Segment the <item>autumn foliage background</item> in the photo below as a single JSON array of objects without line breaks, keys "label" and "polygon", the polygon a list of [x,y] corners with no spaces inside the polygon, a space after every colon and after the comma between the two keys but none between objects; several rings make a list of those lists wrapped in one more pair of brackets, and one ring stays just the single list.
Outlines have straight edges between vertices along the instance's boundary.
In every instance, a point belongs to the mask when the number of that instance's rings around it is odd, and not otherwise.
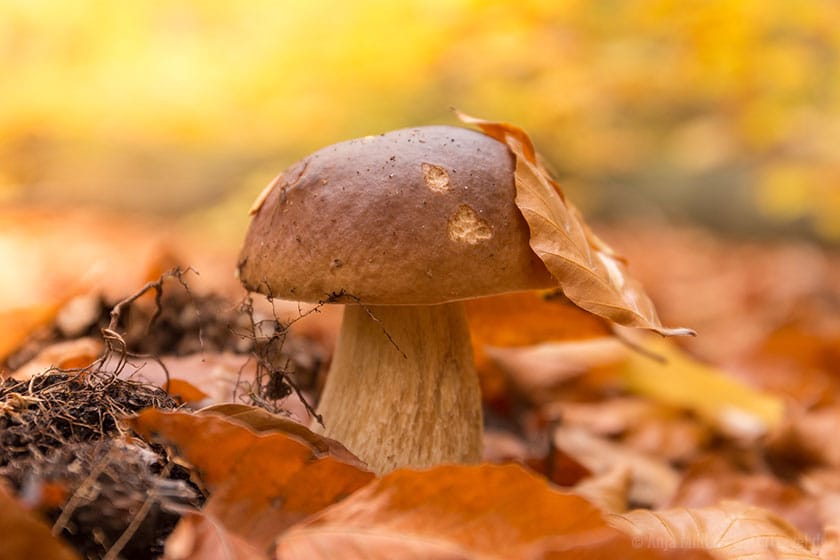
[{"label": "autumn foliage background", "polygon": [[[579,509],[608,542],[597,550],[641,558],[666,558],[671,545],[700,544],[716,558],[737,559],[772,547],[783,558],[832,558],[840,548],[840,461],[835,442],[840,420],[840,103],[840,4],[830,1],[749,0],[588,2],[580,0],[281,1],[183,0],[177,2],[7,0],[0,5],[0,354],[4,361],[44,325],[70,320],[58,312],[79,297],[101,292],[112,304],[176,264],[197,268],[188,281],[195,295],[213,293],[234,301],[244,295],[232,275],[252,200],[279,171],[322,145],[386,130],[426,124],[459,124],[451,108],[525,128],[565,191],[601,235],[629,259],[629,271],[645,285],[667,325],[693,327],[700,336],[667,344],[625,333],[620,344],[603,323],[535,297],[472,302],[471,325],[487,411],[495,424],[486,432],[487,460],[522,462],[535,476],[510,466],[438,471],[447,491],[402,472],[364,486],[371,476],[319,441],[290,444],[282,426],[252,410],[236,418],[267,438],[213,416],[148,414],[131,422],[137,433],[160,433],[204,471],[210,500],[204,510],[184,517],[180,540],[215,549],[201,515],[216,516],[243,558],[264,551],[283,527],[286,551],[306,557],[308,540],[337,527],[353,535],[353,516],[386,533],[413,533],[420,548],[440,538],[475,553],[530,557],[580,544]],[[231,388],[208,382],[208,366],[233,375],[242,363],[206,351],[196,359],[166,356],[196,399],[225,400]],[[476,542],[459,542],[470,526],[468,480],[489,481],[474,492],[502,513]],[[335,311],[296,333],[322,344],[327,359],[338,325]],[[324,495],[297,494],[287,480],[332,481]],[[282,487],[297,510],[264,505],[269,487]],[[61,349],[26,364],[28,375],[68,356]],[[283,470],[267,459],[277,447],[299,462]],[[519,514],[524,495],[534,500],[534,521]],[[76,346],[69,349],[72,364],[97,352]],[[596,507],[555,491],[560,485],[587,497]],[[219,449],[207,434],[230,435],[230,449]],[[347,493],[353,498],[321,515],[323,508]],[[664,515],[660,521],[646,510],[622,511],[640,504]],[[267,470],[276,473],[262,486],[252,482]],[[568,543],[544,538],[570,530]],[[385,504],[377,497],[390,491],[397,498]],[[513,528],[522,529],[520,540],[505,537]],[[241,448],[253,456],[253,463],[239,460]],[[250,518],[239,515],[239,504],[248,503]]]},{"label": "autumn foliage background", "polygon": [[290,2],[183,1],[172,3],[84,1],[58,4],[44,0],[10,0],[0,7],[0,187],[4,200],[50,204],[89,203],[178,216],[201,214],[202,229],[211,225],[238,240],[245,223],[241,210],[277,170],[324,144],[395,128],[455,120],[448,108],[515,123],[529,131],[571,195],[589,214],[699,220],[731,230],[773,233],[792,231],[834,241],[840,237],[840,154],[840,74],[838,67],[840,7],[828,0],[794,3],[782,0],[589,2],[440,0],[392,2],[378,0]]}]

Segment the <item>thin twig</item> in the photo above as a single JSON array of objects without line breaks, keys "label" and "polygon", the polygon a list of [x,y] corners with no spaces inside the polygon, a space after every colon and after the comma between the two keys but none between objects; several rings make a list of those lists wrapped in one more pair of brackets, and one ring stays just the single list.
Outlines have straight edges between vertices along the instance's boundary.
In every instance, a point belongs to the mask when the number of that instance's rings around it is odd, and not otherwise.
[{"label": "thin twig", "polygon": [[65,529],[67,523],[84,498],[84,496],[95,484],[98,477],[104,470],[113,453],[114,449],[112,446],[108,451],[94,466],[89,474],[79,486],[65,504],[60,515],[54,524],[51,531],[54,536],[59,536],[61,532]]},{"label": "thin twig", "polygon": [[[114,543],[103,557],[103,560],[115,560],[137,531],[152,507],[159,498],[157,493],[153,487],[141,506],[133,517],[128,526]],[[168,462],[162,470],[159,476],[161,478],[167,478],[171,469],[172,463]]]}]

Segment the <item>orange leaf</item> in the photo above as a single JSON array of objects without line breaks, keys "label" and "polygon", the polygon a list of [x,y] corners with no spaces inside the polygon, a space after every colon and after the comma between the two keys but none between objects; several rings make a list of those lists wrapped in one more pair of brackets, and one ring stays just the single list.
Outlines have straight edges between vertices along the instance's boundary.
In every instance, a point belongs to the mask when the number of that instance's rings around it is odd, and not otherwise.
[{"label": "orange leaf", "polygon": [[222,403],[208,406],[198,411],[198,414],[215,414],[226,417],[247,426],[258,433],[262,432],[279,431],[302,440],[319,453],[328,454],[348,464],[357,466],[361,469],[365,469],[366,465],[362,462],[343,445],[337,441],[313,432],[305,426],[289,418],[270,413],[264,409],[252,406],[236,403]]},{"label": "orange leaf", "polygon": [[564,298],[552,298],[535,291],[529,291],[468,300],[464,302],[473,341],[476,347],[485,346],[507,347],[528,346],[544,342],[589,339],[611,335],[610,325],[604,320],[568,303]]},{"label": "orange leaf", "polygon": [[77,554],[57,538],[52,536],[48,527],[32,513],[28,512],[0,485],[0,535],[2,535],[2,544],[0,548],[0,560],[18,560],[24,558],[45,558],[59,560],[70,560],[78,558]]},{"label": "orange leaf", "polygon": [[[663,552],[635,547],[629,537],[609,527],[597,509],[582,498],[555,490],[544,480],[515,465],[478,465],[474,466],[441,466],[425,471],[397,470],[370,484],[342,502],[291,529],[278,540],[277,556],[288,560],[329,558],[356,559],[422,558],[427,559],[577,558],[586,557],[640,559],[668,558]],[[692,557],[683,551],[681,558]]]},{"label": "orange leaf", "polygon": [[478,126],[484,133],[506,144],[516,158],[515,177],[516,203],[529,226],[531,247],[557,281],[566,296],[579,307],[621,325],[649,329],[664,335],[694,334],[690,329],[670,329],[662,326],[653,304],[640,285],[627,274],[624,262],[601,240],[587,226],[577,208],[566,199],[560,187],[540,163],[530,138],[523,130],[510,124],[487,121],[458,113],[459,118],[464,122]]},{"label": "orange leaf", "polygon": [[208,398],[207,394],[188,381],[178,378],[171,378],[162,386],[168,393],[180,403],[199,403]]},{"label": "orange leaf", "polygon": [[62,302],[58,301],[53,303],[38,305],[23,309],[0,310],[0,361],[4,360],[22,345],[35,330],[48,324],[54,319],[60,308]]},{"label": "orange leaf", "polygon": [[146,437],[153,435],[176,447],[181,455],[198,470],[211,492],[211,497],[203,511],[216,518],[229,530],[261,550],[271,543],[275,536],[296,522],[336,502],[373,479],[373,474],[346,463],[311,445],[295,435],[276,431],[256,433],[243,425],[214,414],[200,415],[176,412],[170,413],[149,409],[130,421],[133,428]]}]

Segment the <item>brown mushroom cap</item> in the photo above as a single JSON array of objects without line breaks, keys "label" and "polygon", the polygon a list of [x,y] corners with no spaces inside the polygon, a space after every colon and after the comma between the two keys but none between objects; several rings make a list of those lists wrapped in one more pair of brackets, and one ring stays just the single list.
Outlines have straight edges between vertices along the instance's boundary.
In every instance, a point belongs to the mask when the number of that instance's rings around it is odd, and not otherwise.
[{"label": "brown mushroom cap", "polygon": [[457,127],[433,126],[396,131],[335,144],[317,152],[288,168],[254,215],[241,255],[238,274],[247,288],[280,298],[310,302],[337,301],[382,305],[435,304],[513,291],[557,285],[529,245],[529,228],[514,202],[514,158],[505,145],[482,133]]}]

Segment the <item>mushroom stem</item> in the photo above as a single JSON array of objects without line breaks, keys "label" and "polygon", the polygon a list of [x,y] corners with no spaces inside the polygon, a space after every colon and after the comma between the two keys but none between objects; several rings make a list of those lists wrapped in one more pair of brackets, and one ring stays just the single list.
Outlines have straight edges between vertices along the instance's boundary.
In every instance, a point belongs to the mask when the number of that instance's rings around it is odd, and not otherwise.
[{"label": "mushroom stem", "polygon": [[334,357],[318,410],[326,427],[315,426],[324,434],[340,441],[364,461],[374,471],[381,474],[400,467],[424,468],[442,463],[464,463],[480,461],[482,441],[481,395],[474,367],[468,328],[462,304],[458,302],[428,306],[371,306],[347,305]]}]

